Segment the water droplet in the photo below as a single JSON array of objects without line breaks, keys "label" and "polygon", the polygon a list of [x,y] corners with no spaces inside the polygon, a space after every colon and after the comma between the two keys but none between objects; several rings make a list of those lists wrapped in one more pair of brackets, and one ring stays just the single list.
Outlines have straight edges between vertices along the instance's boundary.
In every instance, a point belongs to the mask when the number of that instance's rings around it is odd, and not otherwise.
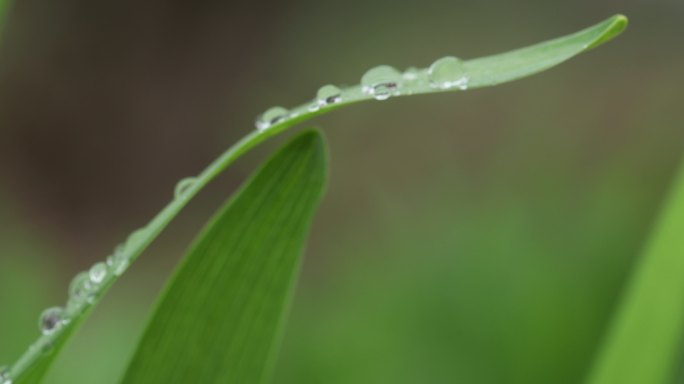
[{"label": "water droplet", "polygon": [[76,314],[78,312],[84,301],[89,300],[92,287],[89,274],[88,272],[81,272],[72,279],[69,286],[69,295],[66,307],[66,312],[70,315]]},{"label": "water droplet", "polygon": [[402,79],[400,72],[391,66],[381,65],[367,71],[363,76],[361,80],[362,89],[366,93],[372,96],[377,100],[385,100],[394,95],[399,95]]},{"label": "water droplet", "polygon": [[106,258],[106,264],[109,270],[115,275],[119,276],[126,270],[130,263],[129,256],[135,248],[141,246],[147,232],[146,228],[141,228],[131,233],[125,242],[116,246],[114,250],[114,253]]},{"label": "water droplet", "polygon": [[328,84],[320,88],[317,93],[316,99],[319,106],[324,106],[336,103],[342,100],[341,94],[341,90],[337,87],[333,85]]},{"label": "water droplet", "polygon": [[103,282],[107,274],[107,265],[102,262],[98,262],[91,267],[89,271],[89,278],[91,283],[97,285]]},{"label": "water droplet", "polygon": [[81,272],[74,277],[71,281],[69,288],[69,295],[70,299],[74,299],[76,301],[80,301],[86,298],[91,288],[91,284],[89,274],[86,272]]},{"label": "water droplet", "polygon": [[64,310],[60,307],[52,307],[43,311],[40,317],[39,323],[39,327],[41,331],[44,335],[48,335],[52,333],[58,329],[64,322]]},{"label": "water droplet", "polygon": [[467,89],[469,80],[463,61],[455,57],[449,56],[436,60],[430,67],[428,72],[431,86],[443,89],[449,89],[455,87],[457,87],[462,90]]},{"label": "water droplet", "polygon": [[9,371],[8,367],[4,366],[0,366],[0,384],[12,384],[12,380],[11,380]]},{"label": "water droplet", "polygon": [[184,178],[179,181],[176,185],[174,191],[174,195],[176,199],[183,198],[191,187],[196,183],[197,179],[194,177],[187,177],[189,178]]},{"label": "water droplet", "polygon": [[269,109],[257,118],[255,125],[258,131],[263,131],[267,129],[276,124],[285,118],[288,114],[288,110],[280,106],[276,106]]},{"label": "water droplet", "polygon": [[107,258],[106,262],[109,267],[114,275],[119,276],[127,269],[129,262],[125,254],[121,253],[117,254],[115,253]]}]

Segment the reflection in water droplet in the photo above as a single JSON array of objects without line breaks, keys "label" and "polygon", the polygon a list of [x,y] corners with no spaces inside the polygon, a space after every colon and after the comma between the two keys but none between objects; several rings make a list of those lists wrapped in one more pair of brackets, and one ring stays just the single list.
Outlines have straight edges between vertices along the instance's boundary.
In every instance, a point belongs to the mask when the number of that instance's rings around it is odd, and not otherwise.
[{"label": "reflection in water droplet", "polygon": [[469,80],[463,61],[455,57],[449,56],[436,60],[430,67],[428,72],[431,86],[436,88],[447,89],[457,87],[462,90],[467,89]]},{"label": "reflection in water droplet", "polygon": [[94,264],[89,271],[89,278],[91,283],[97,285],[103,282],[107,274],[107,268],[106,264],[102,262],[97,262],[99,263]]},{"label": "reflection in water droplet", "polygon": [[362,77],[361,82],[363,92],[372,96],[377,100],[385,100],[394,95],[399,95],[402,82],[402,75],[394,68],[390,66],[380,65],[367,71]]},{"label": "reflection in water droplet", "polygon": [[60,307],[52,307],[43,311],[40,317],[39,323],[39,327],[41,331],[44,335],[50,334],[57,330],[63,323],[64,319],[63,316],[65,311]]},{"label": "reflection in water droplet", "polygon": [[288,114],[288,110],[280,106],[276,106],[269,109],[257,118],[255,124],[258,131],[263,131],[278,123],[284,119]]},{"label": "reflection in water droplet", "polygon": [[321,107],[339,102],[342,98],[341,97],[341,90],[337,87],[333,85],[328,84],[320,88],[317,93],[316,99],[316,103]]}]

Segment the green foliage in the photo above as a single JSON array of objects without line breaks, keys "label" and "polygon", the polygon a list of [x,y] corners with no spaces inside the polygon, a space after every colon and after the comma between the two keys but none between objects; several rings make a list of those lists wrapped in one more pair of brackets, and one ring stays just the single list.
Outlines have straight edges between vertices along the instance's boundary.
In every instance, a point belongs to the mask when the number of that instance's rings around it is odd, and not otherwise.
[{"label": "green foliage", "polygon": [[297,137],[279,152],[234,196],[205,229],[186,258],[178,268],[148,326],[123,382],[128,383],[256,383],[264,380],[272,363],[278,337],[291,294],[310,221],[322,193],[326,177],[326,156],[322,138],[315,132],[308,132]]},{"label": "green foliage", "polygon": [[[410,82],[397,72],[397,77],[402,83],[398,93],[393,91],[392,95],[407,95],[460,90],[491,86],[518,79],[550,68],[583,52],[596,47],[616,36],[626,27],[627,21],[624,16],[616,15],[594,26],[568,36],[502,54],[459,62],[463,75],[457,87],[434,86],[430,68],[416,69]],[[379,97],[368,92],[365,86],[359,85],[340,90],[340,100],[311,109],[311,102],[289,110],[277,119],[272,119],[260,130],[252,132],[229,149],[194,179],[184,181],[174,200],[168,205],[144,227],[134,232],[121,246],[115,256],[121,272],[138,257],[200,190],[243,154],[264,141],[303,121],[346,105]],[[94,299],[80,302],[72,308],[67,320],[51,334],[41,336],[11,369],[11,376],[21,383],[38,383],[70,335],[92,307],[117,279],[120,273],[110,273],[92,292]],[[153,343],[163,341],[170,348],[182,345],[166,339],[179,336],[164,332],[157,328],[150,328],[127,377],[131,380],[143,380],[160,366],[145,359],[155,358],[148,350]],[[184,285],[198,284],[192,261],[188,261],[184,268],[191,268],[178,273],[176,282],[181,281],[179,288],[170,288],[167,295],[177,295],[176,289],[185,290]],[[170,313],[176,311],[168,301],[163,301],[154,322],[168,322]],[[244,328],[223,327],[221,332],[232,333],[240,337],[254,336]],[[188,329],[182,323],[186,318],[181,316],[178,323],[168,323],[172,329]],[[212,294],[207,286],[196,286],[195,293],[208,295]],[[231,361],[226,366],[242,368],[241,362]],[[239,287],[227,284],[225,289],[235,289]],[[200,252],[203,246],[198,245],[194,252]],[[272,340],[274,334],[262,336]],[[188,260],[197,259],[193,252]],[[197,367],[186,366],[188,372]],[[203,258],[210,262],[213,256]],[[194,299],[188,297],[188,306]],[[264,228],[256,223],[254,228]],[[212,229],[205,235],[211,237]],[[187,280],[183,277],[186,273],[190,276]],[[163,378],[156,375],[154,380]],[[149,372],[143,369],[150,366]],[[43,353],[48,350],[53,353]],[[258,359],[256,353],[253,358]],[[185,363],[196,364],[190,361]]]}]

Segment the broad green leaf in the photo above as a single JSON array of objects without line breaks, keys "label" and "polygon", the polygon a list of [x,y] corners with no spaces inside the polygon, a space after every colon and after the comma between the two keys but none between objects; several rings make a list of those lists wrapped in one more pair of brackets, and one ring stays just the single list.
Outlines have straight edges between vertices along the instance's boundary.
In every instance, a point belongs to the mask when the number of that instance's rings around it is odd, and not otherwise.
[{"label": "broad green leaf", "polygon": [[123,381],[127,384],[144,383],[259,383],[265,379],[272,363],[283,319],[288,306],[310,222],[323,190],[326,177],[326,154],[321,136],[314,131],[297,137],[273,157],[217,215],[199,237],[186,258],[178,268],[148,326]]},{"label": "broad green leaf", "polygon": [[[384,73],[387,95],[380,97],[381,93],[372,91],[375,87],[357,85],[339,90],[339,95],[323,89],[319,93],[334,97],[318,98],[291,109],[277,109],[263,115],[270,118],[259,122],[258,127],[226,151],[197,176],[182,182],[181,192],[145,226],[133,232],[121,246],[117,255],[123,270],[139,256],[197,193],[240,156],[261,143],[301,122],[349,104],[392,96],[404,96],[417,94],[458,91],[496,85],[518,79],[548,69],[581,53],[594,48],[612,39],[624,30],[628,21],[623,15],[616,15],[598,24],[570,35],[502,54],[458,62],[454,71],[453,61],[447,77],[460,73],[459,78],[449,82],[449,86],[434,83],[430,68],[416,69],[403,73],[393,70]],[[63,325],[50,334],[41,336],[33,345],[11,368],[10,374],[13,379],[25,378],[21,383],[38,383],[72,331],[82,320],[89,310],[118,278],[121,273],[109,273],[101,284],[95,287],[93,293],[95,300],[83,302],[72,308]],[[50,347],[52,354],[39,353]],[[25,379],[28,371],[35,372],[30,378]]]},{"label": "broad green leaf", "polygon": [[633,274],[602,349],[599,354],[596,364],[588,380],[588,384],[666,384],[673,383],[675,370],[681,362],[679,353],[684,335],[684,165],[678,176],[641,259],[635,265]]}]

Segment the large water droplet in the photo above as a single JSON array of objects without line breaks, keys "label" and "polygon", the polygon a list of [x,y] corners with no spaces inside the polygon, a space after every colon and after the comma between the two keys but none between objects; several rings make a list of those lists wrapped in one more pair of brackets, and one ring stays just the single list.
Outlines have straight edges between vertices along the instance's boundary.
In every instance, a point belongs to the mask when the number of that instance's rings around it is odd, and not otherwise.
[{"label": "large water droplet", "polygon": [[39,322],[39,327],[41,331],[44,335],[48,335],[52,333],[58,329],[64,322],[64,310],[60,307],[52,307],[43,311],[40,317]]},{"label": "large water droplet", "polygon": [[189,178],[184,178],[179,181],[176,185],[174,191],[174,195],[176,199],[183,198],[191,187],[196,183],[197,179],[194,177],[187,177]]},{"label": "large water droplet", "polygon": [[104,280],[107,275],[108,270],[106,264],[102,262],[98,262],[91,267],[89,271],[89,278],[91,283],[97,285],[101,284]]},{"label": "large water droplet", "polygon": [[288,110],[280,106],[276,106],[269,109],[262,114],[257,119],[255,124],[258,131],[263,131],[267,129],[276,124],[285,118],[288,114]]},{"label": "large water droplet", "polygon": [[317,93],[316,102],[320,107],[336,103],[341,101],[341,90],[337,87],[333,85],[328,84],[320,88]]},{"label": "large water droplet", "polygon": [[402,76],[399,71],[392,67],[391,66],[381,65],[367,71],[361,79],[362,91],[372,96],[377,100],[385,100],[394,95],[399,95],[402,81]]},{"label": "large water droplet", "polygon": [[431,65],[428,72],[431,86],[443,89],[448,89],[456,87],[464,91],[468,86],[469,78],[462,60],[452,56],[448,56],[437,60]]},{"label": "large water droplet", "polygon": [[12,384],[12,380],[11,380],[9,371],[8,367],[4,366],[0,366],[0,384]]}]

